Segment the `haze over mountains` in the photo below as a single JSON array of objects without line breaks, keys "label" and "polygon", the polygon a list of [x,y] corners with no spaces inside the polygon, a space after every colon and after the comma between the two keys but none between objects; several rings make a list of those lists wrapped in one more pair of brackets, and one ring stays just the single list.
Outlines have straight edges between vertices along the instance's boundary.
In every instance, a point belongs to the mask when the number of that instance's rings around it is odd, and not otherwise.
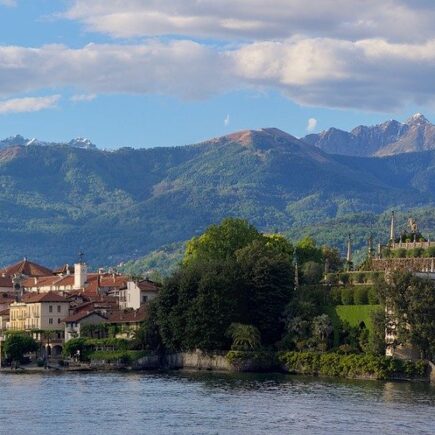
[{"label": "haze over mountains", "polygon": [[370,156],[385,156],[403,153],[425,151],[435,149],[435,125],[431,124],[421,113],[417,113],[412,116],[404,123],[393,120],[387,121],[381,124],[373,126],[359,126],[348,132],[334,128],[331,128],[318,134],[311,134],[303,138],[305,142],[318,147],[324,151],[330,153],[365,157]]},{"label": "haze over mountains", "polygon": [[[276,128],[239,132],[194,145],[170,148],[137,149],[125,148],[110,152],[87,146],[18,143],[0,148],[0,265],[25,255],[51,266],[74,261],[78,252],[83,249],[91,265],[115,264],[120,261],[141,256],[165,244],[186,240],[201,232],[209,225],[229,216],[244,217],[264,231],[296,232],[309,225],[321,225],[333,217],[343,219],[356,214],[379,213],[392,208],[434,207],[435,201],[435,151],[429,150],[384,157],[359,157],[329,154]],[[409,124],[408,132],[415,128]]]}]

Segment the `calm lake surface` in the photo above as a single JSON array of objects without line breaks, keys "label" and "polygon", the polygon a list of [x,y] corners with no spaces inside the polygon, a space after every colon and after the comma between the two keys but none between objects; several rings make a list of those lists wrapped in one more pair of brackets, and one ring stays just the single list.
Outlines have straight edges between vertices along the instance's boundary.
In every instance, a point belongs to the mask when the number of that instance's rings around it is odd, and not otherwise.
[{"label": "calm lake surface", "polygon": [[371,381],[348,381],[280,375],[229,374],[172,372],[173,373],[88,373],[0,375],[0,434],[7,434],[148,434],[152,433],[173,434],[227,434],[285,433],[308,434],[367,433],[386,434],[435,434],[435,387],[425,384],[398,383]]}]

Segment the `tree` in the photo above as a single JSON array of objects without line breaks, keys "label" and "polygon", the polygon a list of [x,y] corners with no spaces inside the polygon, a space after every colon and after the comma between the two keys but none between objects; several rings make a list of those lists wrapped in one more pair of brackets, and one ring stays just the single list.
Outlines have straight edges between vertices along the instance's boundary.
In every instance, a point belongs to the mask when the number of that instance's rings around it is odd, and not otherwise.
[{"label": "tree", "polygon": [[135,349],[156,351],[160,351],[162,348],[162,340],[159,329],[158,325],[157,312],[158,307],[156,301],[154,300],[149,303],[148,308],[148,315],[144,322],[141,325],[139,329],[134,332],[133,342],[133,346]]},{"label": "tree", "polygon": [[241,350],[245,351],[250,350],[254,350],[258,349],[261,345],[261,335],[259,331],[255,326],[237,323],[232,323],[229,328],[227,332],[231,337],[233,341],[232,349],[237,350]]},{"label": "tree", "polygon": [[240,312],[242,319],[241,323],[255,325],[260,331],[264,345],[272,345],[280,339],[284,328],[284,311],[292,296],[293,286],[293,268],[289,256],[269,246],[262,240],[255,240],[251,244],[240,250],[236,254],[238,267],[240,268],[240,290],[244,296],[240,308]]},{"label": "tree", "polygon": [[238,219],[227,219],[217,226],[212,226],[201,236],[191,241],[186,250],[185,260],[178,270],[164,283],[158,299],[157,321],[164,346],[171,350],[187,350],[199,348],[205,350],[228,349],[231,343],[226,331],[233,322],[257,327],[265,344],[270,346],[280,339],[283,327],[283,311],[291,297],[293,277],[291,244],[282,236],[264,236],[245,221]]},{"label": "tree", "polygon": [[247,221],[241,219],[231,218],[226,218],[218,225],[212,225],[200,236],[192,239],[187,244],[183,262],[186,265],[198,260],[203,262],[204,261],[226,260],[234,257],[236,251],[244,247],[253,241],[263,237],[254,226],[250,225]]},{"label": "tree", "polygon": [[317,246],[315,240],[312,238],[307,236],[298,242],[296,246],[296,250],[299,264],[303,265],[302,264],[308,261],[313,261],[321,264],[323,258],[322,255],[322,249]]},{"label": "tree", "polygon": [[319,343],[322,350],[327,350],[329,340],[333,332],[333,328],[331,320],[327,314],[323,314],[318,316],[313,319],[312,326],[313,337],[317,339]]},{"label": "tree", "polygon": [[323,270],[322,265],[313,261],[308,261],[304,263],[301,269],[302,273],[303,283],[310,285],[317,284],[321,281],[323,274]]},{"label": "tree", "polygon": [[381,300],[386,307],[385,313],[385,317],[387,329],[394,330],[397,336],[396,342],[392,345],[403,344],[411,344],[417,347],[423,357],[430,358],[435,358],[435,286],[433,282],[419,278],[407,272],[395,272],[388,278],[388,282],[379,280],[376,284]]},{"label": "tree", "polygon": [[25,354],[28,353],[37,351],[39,347],[35,340],[30,335],[23,333],[12,333],[8,334],[4,343],[4,351],[6,356],[12,361],[17,363],[22,362]]},{"label": "tree", "polygon": [[325,245],[321,249],[323,260],[328,263],[328,266],[329,272],[336,272],[342,269],[343,265],[343,261],[341,258],[339,250]]}]

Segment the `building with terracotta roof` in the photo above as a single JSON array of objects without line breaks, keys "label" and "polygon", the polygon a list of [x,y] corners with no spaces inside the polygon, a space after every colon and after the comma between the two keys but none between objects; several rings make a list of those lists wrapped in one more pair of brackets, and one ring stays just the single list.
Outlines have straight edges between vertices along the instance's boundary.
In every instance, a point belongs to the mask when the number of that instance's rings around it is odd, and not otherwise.
[{"label": "building with terracotta roof", "polygon": [[143,322],[147,319],[149,314],[147,305],[145,305],[137,310],[120,310],[112,313],[108,318],[107,323],[111,325],[116,326],[118,330],[116,337],[129,339],[133,338],[134,334],[140,327]]},{"label": "building with terracotta roof", "polygon": [[67,317],[69,313],[69,301],[59,294],[52,292],[42,293],[25,294],[20,302],[15,302],[10,305],[10,328],[14,330],[49,330],[53,331],[58,330],[63,330],[63,319]]},{"label": "building with terracotta roof", "polygon": [[157,296],[159,288],[158,288],[157,284],[147,279],[139,281],[128,281],[126,287],[119,291],[119,303],[120,309],[128,309],[130,308],[136,310],[140,308],[140,307],[153,299]]},{"label": "building with terracotta roof", "polygon": [[71,339],[76,338],[81,336],[81,331],[84,326],[91,325],[96,325],[106,323],[107,319],[96,311],[80,311],[64,319],[65,327],[65,343]]},{"label": "building with terracotta roof", "polygon": [[51,275],[53,272],[49,269],[36,263],[30,261],[25,258],[19,262],[0,270],[0,275],[10,277],[17,275],[23,275],[27,277],[34,277]]},{"label": "building with terracotta roof", "polygon": [[13,285],[12,278],[7,276],[4,276],[0,275],[0,292],[9,292],[13,290]]}]

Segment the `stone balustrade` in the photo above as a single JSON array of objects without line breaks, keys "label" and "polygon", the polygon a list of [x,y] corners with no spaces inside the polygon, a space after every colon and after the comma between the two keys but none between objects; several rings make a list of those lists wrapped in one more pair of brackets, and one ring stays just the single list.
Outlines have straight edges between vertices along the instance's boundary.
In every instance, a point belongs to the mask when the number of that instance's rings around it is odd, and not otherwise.
[{"label": "stone balustrade", "polygon": [[435,257],[424,258],[426,257],[419,257],[417,258],[394,258],[376,259],[372,259],[371,268],[375,271],[391,271],[398,270],[414,272],[435,272]]},{"label": "stone balustrade", "polygon": [[421,242],[417,241],[415,242],[395,242],[391,244],[390,248],[391,250],[400,249],[411,249],[418,248],[427,249],[431,247],[435,247],[435,242],[433,241],[425,241]]}]

